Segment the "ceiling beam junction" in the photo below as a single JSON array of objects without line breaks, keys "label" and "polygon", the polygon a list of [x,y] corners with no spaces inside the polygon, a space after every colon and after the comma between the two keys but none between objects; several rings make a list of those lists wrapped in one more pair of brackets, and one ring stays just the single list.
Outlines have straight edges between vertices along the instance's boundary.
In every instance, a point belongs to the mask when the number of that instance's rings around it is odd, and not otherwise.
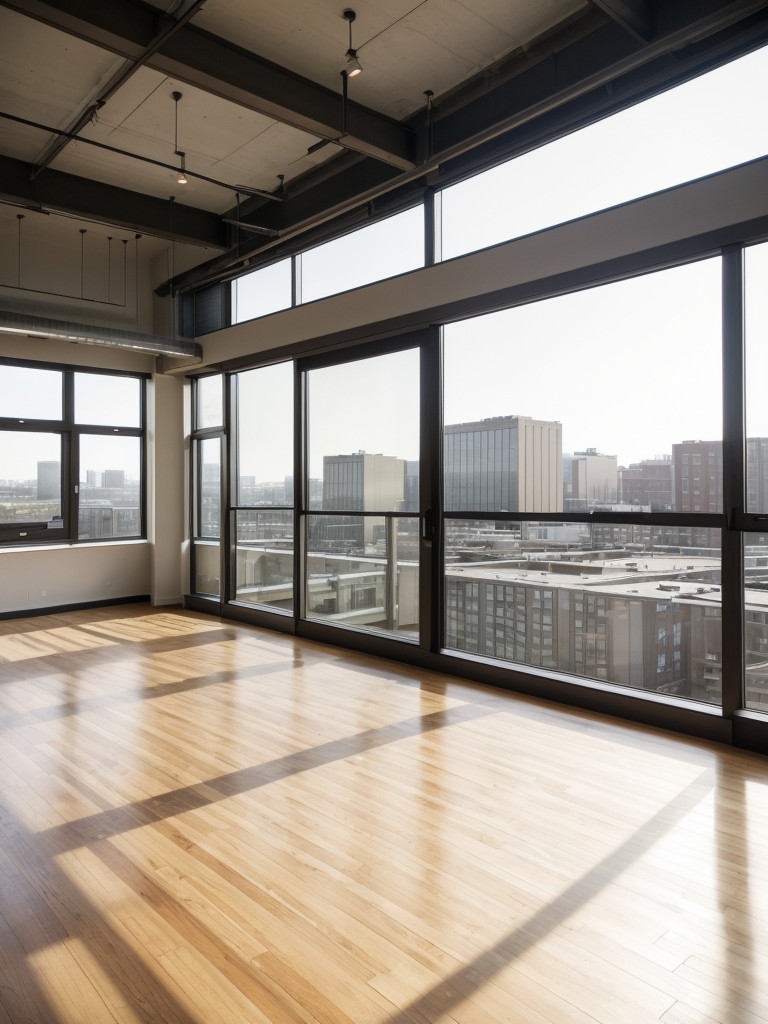
[{"label": "ceiling beam junction", "polygon": [[590,2],[614,20],[640,43],[650,42],[653,36],[654,24],[653,0],[590,0]]},{"label": "ceiling beam junction", "polygon": [[180,0],[175,9],[159,19],[160,28],[154,38],[139,57],[130,60],[121,68],[116,71],[105,86],[99,90],[98,96],[90,102],[64,133],[60,132],[57,137],[52,138],[34,164],[32,178],[37,177],[73,139],[78,138],[80,131],[94,120],[98,113],[118,90],[126,82],[146,63],[150,56],[197,13],[202,7],[205,0]]},{"label": "ceiling beam junction", "polygon": [[392,165],[401,171],[414,168],[415,140],[411,131],[397,122],[359,104],[342,102],[341,87],[335,92],[186,22],[153,45],[157,38],[157,8],[135,0],[22,0],[0,0],[7,7],[128,59],[138,61],[170,77],[318,137]]}]

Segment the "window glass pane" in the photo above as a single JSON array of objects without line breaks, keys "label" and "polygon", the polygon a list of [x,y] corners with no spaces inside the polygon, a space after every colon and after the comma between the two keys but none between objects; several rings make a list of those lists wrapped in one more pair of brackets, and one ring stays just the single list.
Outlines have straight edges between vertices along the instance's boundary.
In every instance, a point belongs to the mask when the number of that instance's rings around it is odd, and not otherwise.
[{"label": "window glass pane", "polygon": [[195,594],[214,597],[220,597],[220,546],[218,542],[202,541],[194,541],[193,549],[195,572],[193,584]]},{"label": "window glass pane", "polygon": [[766,382],[768,382],[768,243],[747,248],[745,255],[746,331],[745,381],[747,433],[746,456],[746,511],[754,513],[768,512],[768,408],[765,401]]},{"label": "window glass pane", "polygon": [[714,704],[721,702],[722,647],[720,530],[695,527],[677,528],[633,525],[447,520],[445,530],[446,647],[461,651]]},{"label": "window glass pane", "polygon": [[293,610],[293,574],[294,568],[293,515],[291,511],[274,510],[270,511],[240,511],[236,513],[237,532],[236,543],[236,600],[288,611]]},{"label": "window glass pane", "polygon": [[[418,520],[386,516],[358,516],[353,512],[388,513],[411,511],[410,500],[418,507],[419,407],[419,352],[414,349],[318,369],[307,373],[309,419],[308,440],[311,507],[324,513],[307,517],[307,614],[336,624],[353,625],[410,637],[417,628],[417,606],[411,598],[418,593]],[[339,578],[337,599],[329,593],[331,578]]]},{"label": "window glass pane", "polygon": [[308,543],[306,596],[308,617],[337,625],[352,626],[396,636],[401,639],[418,640],[419,544],[419,522],[418,518],[311,515],[307,517]]},{"label": "window glass pane", "polygon": [[238,490],[237,505],[291,505],[293,501],[293,369],[292,363],[283,363],[236,374],[238,429]]},{"label": "window glass pane", "polygon": [[308,437],[310,478],[322,481],[322,508],[330,510],[405,511],[407,473],[418,476],[419,438],[419,354],[417,348],[401,352],[332,366],[310,371],[308,377],[309,430]]},{"label": "window glass pane", "polygon": [[424,266],[424,221],[423,206],[418,206],[306,251],[301,257],[301,300],[306,302],[358,287]]},{"label": "window glass pane", "polygon": [[0,431],[0,523],[4,524],[54,522],[53,528],[60,528],[61,504],[61,440],[59,434],[28,432]]},{"label": "window glass pane", "polygon": [[290,307],[292,302],[292,260],[288,258],[245,275],[232,282],[232,323],[238,323],[266,315]]},{"label": "window glass pane", "polygon": [[765,534],[744,533],[745,619],[745,705],[748,709],[768,713],[768,530]]},{"label": "window glass pane", "polygon": [[0,365],[0,417],[9,417],[29,419],[45,419],[54,420],[62,418],[62,373],[58,371],[5,365]]},{"label": "window glass pane", "polygon": [[140,485],[141,465],[141,439],[137,437],[90,435],[82,434],[80,438],[80,466],[78,536],[80,540],[110,537],[134,537],[141,535],[141,489]]},{"label": "window glass pane", "polygon": [[199,475],[199,512],[197,536],[205,538],[220,538],[221,504],[221,443],[219,438],[209,438],[198,441]]},{"label": "window glass pane", "polygon": [[449,325],[444,328],[444,472],[446,510],[551,512],[622,507],[647,509],[672,506],[675,511],[722,512],[721,313],[719,259],[712,259]]},{"label": "window glass pane", "polygon": [[208,377],[200,378],[196,381],[196,429],[207,429],[223,426],[223,379],[221,374]]},{"label": "window glass pane", "polygon": [[141,424],[141,381],[136,378],[88,373],[75,373],[75,421],[80,424],[101,425],[115,425],[138,428]]},{"label": "window glass pane", "polygon": [[768,59],[765,48],[481,174],[448,188],[442,194],[442,256],[446,259],[525,234],[706,175],[768,153],[768,122],[756,114],[744,97],[765,95],[768,90]]}]

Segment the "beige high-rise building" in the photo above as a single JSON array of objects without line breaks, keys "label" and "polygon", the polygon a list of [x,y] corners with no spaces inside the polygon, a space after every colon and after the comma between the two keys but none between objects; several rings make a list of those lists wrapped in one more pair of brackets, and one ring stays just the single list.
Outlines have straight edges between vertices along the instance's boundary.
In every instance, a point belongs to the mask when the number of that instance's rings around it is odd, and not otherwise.
[{"label": "beige high-rise building", "polygon": [[[398,457],[361,451],[355,453],[323,457],[323,509],[331,511],[395,511],[405,496],[406,461]],[[372,542],[378,522],[367,517],[363,522],[363,537],[366,543]]]},{"label": "beige high-rise building", "polygon": [[470,422],[446,425],[444,429],[445,506],[448,511],[496,511],[559,512],[563,508],[562,427],[559,422],[535,419],[527,416],[508,415]]}]

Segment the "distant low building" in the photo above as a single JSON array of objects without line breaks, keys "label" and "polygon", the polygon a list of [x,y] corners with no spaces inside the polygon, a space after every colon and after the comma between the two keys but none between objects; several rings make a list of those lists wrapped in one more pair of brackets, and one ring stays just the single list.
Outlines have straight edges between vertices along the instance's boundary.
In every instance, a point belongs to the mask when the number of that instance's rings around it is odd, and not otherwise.
[{"label": "distant low building", "polygon": [[563,487],[564,507],[566,511],[580,511],[600,505],[616,504],[618,497],[618,479],[617,456],[600,453],[595,448],[589,448],[584,451],[563,454]]},{"label": "distant low building", "polygon": [[671,456],[665,456],[642,460],[619,469],[619,498],[622,503],[644,507],[652,512],[673,511],[673,481]]},{"label": "distant low building", "polygon": [[713,702],[719,701],[722,669],[720,563],[718,558],[673,559],[668,556],[607,560],[553,561],[540,556],[537,560],[449,566],[446,573],[446,645],[459,650],[618,684]]}]

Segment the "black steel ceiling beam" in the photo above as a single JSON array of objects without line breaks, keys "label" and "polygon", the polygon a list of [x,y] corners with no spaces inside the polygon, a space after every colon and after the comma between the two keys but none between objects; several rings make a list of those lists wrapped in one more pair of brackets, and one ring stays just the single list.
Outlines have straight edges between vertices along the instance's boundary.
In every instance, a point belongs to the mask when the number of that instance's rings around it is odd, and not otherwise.
[{"label": "black steel ceiling beam", "polygon": [[0,0],[2,5],[131,60],[143,60],[147,66],[176,79],[301,130],[404,170],[414,167],[415,140],[408,128],[367,108],[349,101],[344,119],[341,87],[335,92],[187,23],[146,56],[159,32],[159,10],[137,0],[30,0]]},{"label": "black steel ceiling beam", "polygon": [[642,43],[649,42],[653,36],[654,28],[654,14],[652,0],[589,0],[597,7],[609,16],[638,41]]},{"label": "black steel ceiling beam", "polygon": [[144,234],[155,235],[180,242],[221,249],[227,246],[227,228],[217,215],[178,203],[149,196],[48,168],[35,181],[30,180],[31,164],[6,156],[0,156],[0,200],[35,210],[60,213]]}]

